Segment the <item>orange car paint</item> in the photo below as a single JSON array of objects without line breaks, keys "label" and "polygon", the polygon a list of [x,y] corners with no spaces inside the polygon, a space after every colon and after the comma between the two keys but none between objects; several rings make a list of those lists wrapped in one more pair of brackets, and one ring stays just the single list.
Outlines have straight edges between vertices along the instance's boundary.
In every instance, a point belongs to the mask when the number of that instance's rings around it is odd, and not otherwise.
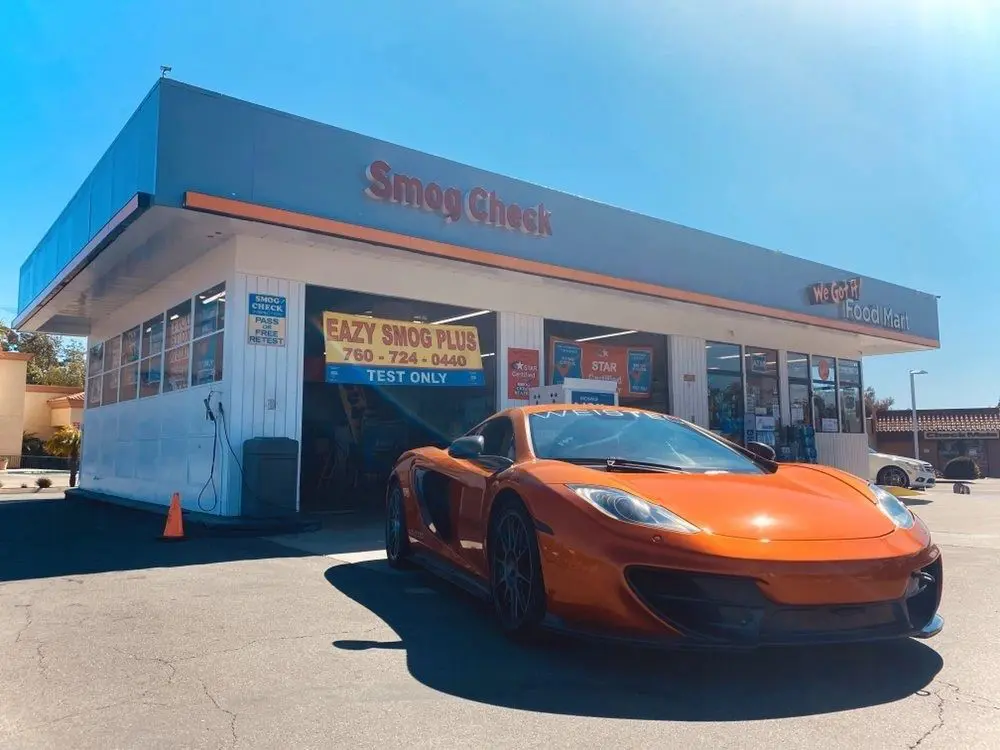
[{"label": "orange car paint", "polygon": [[[782,605],[861,604],[901,598],[911,574],[941,556],[919,517],[911,530],[898,529],[876,509],[863,480],[834,468],[812,465],[781,464],[775,474],[738,475],[604,473],[559,461],[537,460],[531,452],[527,419],[532,412],[553,410],[551,406],[512,408],[503,413],[514,422],[517,450],[515,466],[494,476],[485,467],[450,457],[445,450],[422,448],[403,454],[395,473],[409,497],[411,467],[419,463],[454,478],[462,488],[450,500],[456,532],[454,543],[448,545],[424,528],[414,502],[406,503],[406,521],[411,541],[485,582],[489,580],[487,536],[491,505],[502,492],[515,492],[544,531],[537,532],[549,614],[591,629],[640,636],[662,636],[674,632],[646,608],[627,584],[623,571],[631,564],[754,578],[767,598]],[[563,485],[574,482],[616,487],[659,503],[703,530],[688,536],[621,522],[605,516]],[[559,405],[557,409],[582,410],[605,407]]]}]

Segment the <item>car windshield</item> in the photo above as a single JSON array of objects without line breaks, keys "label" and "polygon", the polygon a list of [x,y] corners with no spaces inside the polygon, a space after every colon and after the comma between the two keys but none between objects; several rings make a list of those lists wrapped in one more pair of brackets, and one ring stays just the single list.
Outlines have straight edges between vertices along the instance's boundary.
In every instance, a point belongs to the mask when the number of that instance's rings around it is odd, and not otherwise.
[{"label": "car windshield", "polygon": [[610,458],[669,466],[689,471],[715,471],[739,473],[765,473],[753,461],[722,443],[700,432],[671,416],[650,412],[609,409],[588,410],[555,410],[534,413],[529,416],[530,435],[533,452],[537,458],[579,462],[589,460],[599,462]]}]

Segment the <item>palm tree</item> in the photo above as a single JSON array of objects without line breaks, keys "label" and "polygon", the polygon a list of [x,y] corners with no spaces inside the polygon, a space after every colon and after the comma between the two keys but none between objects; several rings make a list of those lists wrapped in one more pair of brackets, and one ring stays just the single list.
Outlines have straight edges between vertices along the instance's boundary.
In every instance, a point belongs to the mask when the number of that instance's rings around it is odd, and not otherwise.
[{"label": "palm tree", "polygon": [[79,463],[81,442],[81,432],[77,427],[70,425],[58,427],[52,438],[46,444],[46,451],[51,455],[68,459],[70,472],[69,487],[75,487]]}]

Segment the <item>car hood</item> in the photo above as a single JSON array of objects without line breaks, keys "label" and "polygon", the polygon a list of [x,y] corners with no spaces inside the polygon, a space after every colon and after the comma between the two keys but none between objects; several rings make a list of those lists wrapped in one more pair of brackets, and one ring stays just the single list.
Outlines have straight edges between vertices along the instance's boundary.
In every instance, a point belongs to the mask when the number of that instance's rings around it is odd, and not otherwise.
[{"label": "car hood", "polygon": [[[646,474],[614,474],[614,483],[673,512],[707,532],[728,537],[777,541],[851,540],[882,537],[890,533],[896,528],[864,492],[865,483],[808,467],[782,466],[776,473],[759,475],[723,474],[710,475]],[[610,475],[602,472],[605,481]]]},{"label": "car hood", "polygon": [[872,453],[871,455],[884,461],[890,461],[895,464],[903,466],[911,466],[915,468],[923,465],[925,462],[903,456],[895,456],[890,453]]}]

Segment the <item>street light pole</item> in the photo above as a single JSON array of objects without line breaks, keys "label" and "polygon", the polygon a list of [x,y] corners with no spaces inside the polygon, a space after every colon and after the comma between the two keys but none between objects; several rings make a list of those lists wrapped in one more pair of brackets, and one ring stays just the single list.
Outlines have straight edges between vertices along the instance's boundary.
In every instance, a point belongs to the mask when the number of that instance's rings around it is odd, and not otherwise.
[{"label": "street light pole", "polygon": [[926,370],[909,370],[910,380],[911,402],[912,422],[913,444],[914,458],[919,461],[919,446],[918,435],[919,429],[915,390],[915,376],[928,374]]}]

